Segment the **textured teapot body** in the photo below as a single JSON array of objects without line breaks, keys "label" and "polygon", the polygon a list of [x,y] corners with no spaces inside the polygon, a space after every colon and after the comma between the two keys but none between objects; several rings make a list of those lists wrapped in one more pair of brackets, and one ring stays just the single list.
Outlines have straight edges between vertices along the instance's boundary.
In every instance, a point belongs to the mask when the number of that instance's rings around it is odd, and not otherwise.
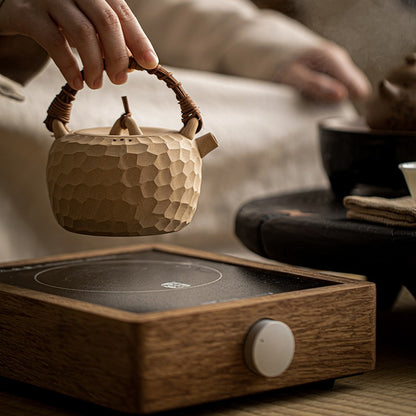
[{"label": "textured teapot body", "polygon": [[405,64],[396,68],[389,73],[385,79],[381,81],[375,93],[367,105],[366,114],[366,120],[369,127],[373,129],[386,130],[393,130],[412,131],[416,130],[416,54],[407,55]]},{"label": "textured teapot body", "polygon": [[[50,149],[47,165],[47,183],[52,210],[58,223],[67,230],[81,234],[116,236],[142,236],[168,233],[180,230],[191,222],[197,207],[201,184],[202,158],[217,147],[218,143],[211,132],[195,139],[195,135],[202,127],[202,119],[198,108],[171,73],[159,65],[154,69],[146,71],[163,81],[174,92],[181,109],[183,126],[180,131],[138,126],[132,117],[126,95],[122,99],[124,112],[115,122],[113,127],[86,129],[73,132],[67,127],[70,117],[72,104],[78,91],[66,84],[52,102],[48,109],[45,125],[56,137]],[[129,61],[129,69],[145,70],[131,57]]]},{"label": "textured teapot body", "polygon": [[110,136],[107,128],[96,128],[71,132],[55,140],[50,150],[47,168],[47,182],[52,209],[59,224],[69,231],[97,235],[149,235],[179,231],[191,221],[196,209],[200,192],[202,161],[196,140],[191,140],[178,132],[152,128],[142,128],[143,135]]}]

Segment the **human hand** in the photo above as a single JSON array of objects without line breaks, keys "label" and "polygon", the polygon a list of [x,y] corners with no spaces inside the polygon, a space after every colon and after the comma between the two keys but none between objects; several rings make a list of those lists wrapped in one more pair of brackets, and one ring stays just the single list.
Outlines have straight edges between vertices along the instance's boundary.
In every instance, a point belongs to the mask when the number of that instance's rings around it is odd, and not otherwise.
[{"label": "human hand", "polygon": [[365,99],[371,93],[371,87],[369,82],[363,73],[354,63],[346,51],[334,43],[328,42],[318,47],[307,50],[279,71],[276,77],[275,81],[292,86],[299,90],[302,94],[310,98],[325,102],[339,102],[349,98],[352,99]]},{"label": "human hand", "polygon": [[18,34],[27,36],[33,39],[45,49],[54,61],[71,87],[77,90],[83,88],[83,80],[71,46],[77,49],[83,65],[85,82],[91,88],[101,88],[104,68],[103,57],[105,61],[105,69],[111,81],[116,84],[123,84],[127,79],[127,73],[129,54],[132,54],[139,64],[147,69],[152,69],[157,65],[158,59],[151,44],[137,20],[124,0],[5,0],[0,10],[0,35],[13,35]]}]

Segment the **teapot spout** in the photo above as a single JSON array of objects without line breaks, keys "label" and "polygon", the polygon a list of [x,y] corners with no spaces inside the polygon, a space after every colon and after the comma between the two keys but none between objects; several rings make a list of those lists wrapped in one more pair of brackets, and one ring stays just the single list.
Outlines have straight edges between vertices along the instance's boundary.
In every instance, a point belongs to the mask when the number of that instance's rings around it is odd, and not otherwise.
[{"label": "teapot spout", "polygon": [[400,95],[400,88],[398,87],[394,84],[385,79],[385,80],[381,81],[379,85],[379,91],[381,96],[387,99],[397,99]]},{"label": "teapot spout", "polygon": [[195,139],[197,147],[199,151],[201,158],[202,158],[213,150],[218,147],[218,142],[215,137],[212,133],[208,133],[196,139]]}]

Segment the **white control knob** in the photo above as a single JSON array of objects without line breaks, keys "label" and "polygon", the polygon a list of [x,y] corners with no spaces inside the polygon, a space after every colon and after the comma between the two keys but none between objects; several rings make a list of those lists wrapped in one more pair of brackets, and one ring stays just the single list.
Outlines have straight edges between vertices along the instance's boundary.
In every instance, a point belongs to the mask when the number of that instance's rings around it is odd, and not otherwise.
[{"label": "white control knob", "polygon": [[254,372],[260,375],[268,377],[276,377],[283,373],[289,366],[293,359],[295,348],[295,341],[294,336],[289,326],[282,322],[269,319],[262,319],[253,325],[250,329],[247,335],[244,348],[245,361],[248,367]]}]

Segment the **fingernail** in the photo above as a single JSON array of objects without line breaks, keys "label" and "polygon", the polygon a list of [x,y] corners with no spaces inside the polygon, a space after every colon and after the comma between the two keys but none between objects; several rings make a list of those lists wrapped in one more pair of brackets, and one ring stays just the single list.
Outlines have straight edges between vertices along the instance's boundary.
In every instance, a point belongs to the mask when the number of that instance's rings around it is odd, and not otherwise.
[{"label": "fingernail", "polygon": [[153,68],[157,66],[159,62],[159,60],[157,56],[153,51],[149,50],[143,54],[143,57],[146,63],[149,67]]},{"label": "fingernail", "polygon": [[102,76],[100,76],[92,85],[93,90],[94,89],[97,89],[101,87],[103,82]]},{"label": "fingernail", "polygon": [[115,76],[115,82],[118,84],[122,84],[126,82],[128,77],[126,72],[124,71],[123,71],[119,73]]}]

